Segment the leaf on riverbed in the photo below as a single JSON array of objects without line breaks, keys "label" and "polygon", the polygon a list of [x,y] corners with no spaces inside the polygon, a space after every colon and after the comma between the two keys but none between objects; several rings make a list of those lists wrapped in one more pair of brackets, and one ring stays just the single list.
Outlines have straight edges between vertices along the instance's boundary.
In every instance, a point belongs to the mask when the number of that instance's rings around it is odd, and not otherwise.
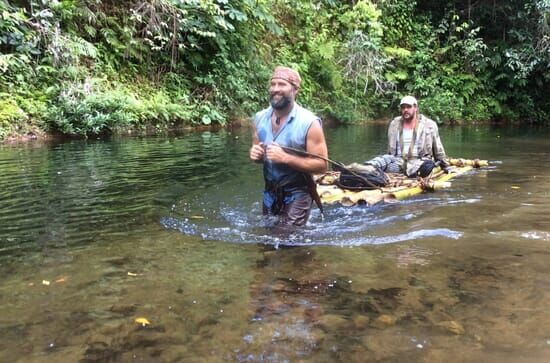
[{"label": "leaf on riverbed", "polygon": [[46,280],[42,280],[42,284],[46,286],[49,286],[50,285],[50,281]]},{"label": "leaf on riverbed", "polygon": [[516,185],[512,185],[511,188],[512,189],[520,189],[520,187]]},{"label": "leaf on riverbed", "polygon": [[131,272],[127,272],[127,275],[130,276],[138,276],[138,274],[136,273]]},{"label": "leaf on riverbed", "polygon": [[68,277],[64,276],[62,277],[61,277],[55,280],[56,283],[62,283],[67,281]]},{"label": "leaf on riverbed", "polygon": [[148,325],[150,325],[150,323],[147,318],[141,317],[140,317],[135,319],[135,323],[141,324],[144,327]]}]

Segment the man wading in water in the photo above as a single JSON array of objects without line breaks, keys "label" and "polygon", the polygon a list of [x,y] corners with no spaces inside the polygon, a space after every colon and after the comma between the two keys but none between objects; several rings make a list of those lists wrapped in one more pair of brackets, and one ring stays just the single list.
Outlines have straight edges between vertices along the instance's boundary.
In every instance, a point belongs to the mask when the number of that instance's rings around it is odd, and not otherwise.
[{"label": "man wading in water", "polygon": [[286,67],[279,66],[274,69],[269,88],[270,102],[271,106],[255,114],[253,141],[249,154],[251,160],[258,162],[263,162],[265,189],[263,195],[263,215],[279,215],[279,225],[291,225],[302,226],[307,222],[310,212],[313,200],[320,203],[311,173],[324,173],[327,169],[326,161],[320,158],[292,152],[286,147],[311,153],[327,159],[328,153],[320,118],[308,110],[298,105],[295,101],[300,87],[301,79],[297,71]]}]

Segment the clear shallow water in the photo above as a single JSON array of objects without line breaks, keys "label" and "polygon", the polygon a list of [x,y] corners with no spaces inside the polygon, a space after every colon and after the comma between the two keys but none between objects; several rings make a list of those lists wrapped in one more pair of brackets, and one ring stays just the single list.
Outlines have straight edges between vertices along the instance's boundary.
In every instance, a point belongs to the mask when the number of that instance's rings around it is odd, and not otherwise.
[{"label": "clear shallow water", "polygon": [[[213,361],[271,362],[300,361],[548,361],[550,355],[549,271],[550,267],[550,168],[549,130],[476,127],[472,128],[442,128],[441,133],[449,155],[493,160],[492,167],[456,178],[450,189],[409,199],[398,204],[350,208],[330,206],[323,221],[316,209],[307,227],[287,240],[263,228],[258,200],[262,186],[261,167],[248,162],[249,130],[195,133],[176,137],[141,138],[67,142],[50,146],[28,145],[0,147],[0,311],[0,361]],[[385,127],[376,125],[326,130],[331,158],[347,162],[364,160],[384,150]],[[144,316],[152,323],[144,329],[133,320]],[[290,249],[282,244],[301,245]]]}]

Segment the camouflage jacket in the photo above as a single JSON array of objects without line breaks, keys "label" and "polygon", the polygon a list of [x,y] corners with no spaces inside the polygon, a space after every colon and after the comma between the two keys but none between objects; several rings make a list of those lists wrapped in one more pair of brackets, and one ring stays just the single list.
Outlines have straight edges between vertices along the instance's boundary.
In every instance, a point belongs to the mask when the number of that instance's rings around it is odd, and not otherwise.
[{"label": "camouflage jacket", "polygon": [[439,160],[445,162],[446,156],[444,148],[439,135],[437,123],[421,114],[420,113],[416,127],[416,139],[411,150],[402,150],[401,142],[402,126],[402,117],[397,117],[392,120],[388,129],[388,154],[395,156],[399,156],[407,161],[407,175],[412,175],[421,163],[421,160],[432,159],[436,161]]}]

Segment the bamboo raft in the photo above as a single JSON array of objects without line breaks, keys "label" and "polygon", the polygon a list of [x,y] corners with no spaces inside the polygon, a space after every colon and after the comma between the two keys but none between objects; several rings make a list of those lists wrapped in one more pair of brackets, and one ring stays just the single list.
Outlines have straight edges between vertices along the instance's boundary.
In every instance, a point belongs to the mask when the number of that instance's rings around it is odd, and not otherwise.
[{"label": "bamboo raft", "polygon": [[387,174],[390,180],[389,184],[382,188],[371,190],[353,191],[340,188],[336,183],[339,177],[339,172],[330,171],[315,178],[317,185],[317,190],[323,204],[332,204],[339,203],[345,206],[364,205],[372,206],[380,202],[392,203],[417,195],[426,191],[432,191],[449,187],[450,185],[450,180],[473,169],[488,166],[488,161],[476,159],[473,160],[457,158],[451,158],[447,160],[453,168],[452,172],[447,174],[439,168],[435,168],[429,177],[413,179],[401,174]]}]

